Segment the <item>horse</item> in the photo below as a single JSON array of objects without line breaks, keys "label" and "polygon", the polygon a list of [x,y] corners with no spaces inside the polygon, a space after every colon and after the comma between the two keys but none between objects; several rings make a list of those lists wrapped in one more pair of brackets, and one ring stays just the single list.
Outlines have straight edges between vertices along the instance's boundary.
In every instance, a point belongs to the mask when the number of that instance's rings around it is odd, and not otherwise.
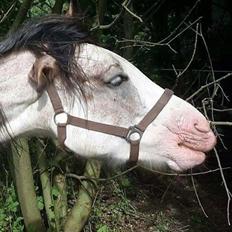
[{"label": "horse", "polygon": [[172,94],[171,90],[165,90],[153,82],[131,63],[122,57],[96,44],[78,22],[76,18],[64,16],[49,16],[30,20],[15,32],[8,35],[0,44],[0,104],[1,108],[0,121],[1,134],[0,139],[1,144],[12,138],[23,136],[46,136],[58,139],[62,146],[87,158],[107,159],[110,163],[125,163],[131,160],[142,165],[154,168],[168,168],[177,172],[186,170],[202,163],[206,157],[205,153],[213,148],[216,143],[216,138],[206,118],[195,108],[187,102]]}]

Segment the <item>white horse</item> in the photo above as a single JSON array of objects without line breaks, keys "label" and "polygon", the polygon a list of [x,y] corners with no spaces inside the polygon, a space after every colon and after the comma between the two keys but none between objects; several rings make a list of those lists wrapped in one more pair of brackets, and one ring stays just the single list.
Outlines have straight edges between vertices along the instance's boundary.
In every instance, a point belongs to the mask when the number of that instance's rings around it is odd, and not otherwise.
[{"label": "white horse", "polygon": [[[65,113],[58,115],[59,120],[66,120],[67,114],[92,121],[126,128],[138,124],[158,101],[164,90],[150,80],[132,64],[123,58],[108,50],[92,44],[87,35],[80,28],[73,18],[61,17],[48,17],[30,22],[23,26],[20,30],[6,38],[0,45],[0,99],[1,109],[4,114],[1,119],[1,128],[5,127],[9,133],[3,132],[0,136],[0,141],[3,142],[13,137],[24,135],[57,137],[57,127],[54,116],[54,110],[46,89],[51,85],[55,86],[62,103]],[[205,153],[215,147],[216,139],[205,117],[191,105],[178,97],[172,96],[157,117],[149,124],[142,137],[140,143],[138,162],[147,165],[160,168],[168,167],[176,171],[182,171],[200,164],[205,160]],[[124,138],[71,125],[67,125],[64,143],[65,147],[85,157],[95,156],[99,158],[109,157],[120,162],[125,162],[129,159],[130,151],[130,144]],[[135,137],[140,135],[135,133]]]}]

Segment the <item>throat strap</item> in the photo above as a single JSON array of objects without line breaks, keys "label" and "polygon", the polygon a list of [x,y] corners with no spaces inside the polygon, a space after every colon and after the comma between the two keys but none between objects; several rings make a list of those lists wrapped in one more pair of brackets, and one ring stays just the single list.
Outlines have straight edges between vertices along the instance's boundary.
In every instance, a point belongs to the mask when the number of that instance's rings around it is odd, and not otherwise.
[{"label": "throat strap", "polygon": [[[143,134],[148,126],[152,123],[162,110],[168,102],[173,94],[173,91],[166,89],[157,102],[152,108],[138,124],[128,128],[117,126],[96,122],[73,116],[65,112],[60,98],[56,89],[54,85],[50,84],[47,89],[47,92],[51,101],[55,113],[54,116],[54,120],[57,126],[58,141],[61,146],[65,147],[64,143],[67,137],[66,126],[70,125],[94,131],[103,133],[108,134],[119,137],[126,140],[130,145],[130,155],[129,162],[135,164],[138,160],[139,156],[139,152],[140,142],[142,138]],[[62,114],[64,114],[64,120],[59,122],[60,121],[56,119]]]}]

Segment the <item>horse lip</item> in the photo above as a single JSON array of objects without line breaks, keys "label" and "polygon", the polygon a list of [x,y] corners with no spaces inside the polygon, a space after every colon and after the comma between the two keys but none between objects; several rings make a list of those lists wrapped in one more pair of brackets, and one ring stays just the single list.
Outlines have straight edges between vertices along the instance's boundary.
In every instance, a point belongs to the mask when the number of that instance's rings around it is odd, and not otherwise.
[{"label": "horse lip", "polygon": [[183,146],[187,147],[192,150],[203,152],[207,152],[213,149],[215,146],[217,142],[217,138],[216,137],[211,129],[207,132],[202,132],[198,131],[198,133],[194,133],[194,131],[191,132],[193,133],[186,131],[181,131],[171,127],[167,126],[166,127],[172,135],[173,134],[176,139],[176,142],[178,146]]},{"label": "horse lip", "polygon": [[168,167],[173,170],[177,172],[180,172],[184,170],[184,169],[181,168],[176,161],[172,160],[168,160],[167,163]]},{"label": "horse lip", "polygon": [[210,131],[206,133],[199,133],[198,135],[191,133],[177,133],[173,132],[178,136],[178,146],[184,146],[192,150],[204,152],[207,152],[213,149],[215,146],[217,142],[217,141],[216,137],[212,131],[211,129]]},{"label": "horse lip", "polygon": [[[200,159],[200,155],[198,160],[194,160],[186,161],[181,160],[169,159],[167,162],[168,167],[174,171],[177,172],[182,172],[186,170],[190,169],[202,164],[205,160],[205,158],[206,156],[204,152],[199,152],[203,155],[202,156]],[[192,151],[194,151],[193,149]],[[198,152],[197,150],[196,152]]]},{"label": "horse lip", "polygon": [[187,146],[183,145],[179,145],[179,150],[180,148],[179,152],[177,147],[177,151],[176,149],[175,153],[169,153],[171,154],[167,156],[168,161],[167,159],[166,163],[169,168],[176,172],[181,172],[202,164],[205,160],[206,156],[205,152],[193,149]]}]

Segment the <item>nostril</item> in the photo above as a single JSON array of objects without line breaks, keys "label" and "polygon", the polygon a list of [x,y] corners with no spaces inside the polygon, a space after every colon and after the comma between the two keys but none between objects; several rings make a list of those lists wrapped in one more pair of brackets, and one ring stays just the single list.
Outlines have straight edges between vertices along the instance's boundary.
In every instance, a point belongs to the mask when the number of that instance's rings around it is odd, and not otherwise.
[{"label": "nostril", "polygon": [[210,125],[206,119],[204,119],[200,121],[194,123],[194,126],[199,132],[206,133],[210,131]]}]

